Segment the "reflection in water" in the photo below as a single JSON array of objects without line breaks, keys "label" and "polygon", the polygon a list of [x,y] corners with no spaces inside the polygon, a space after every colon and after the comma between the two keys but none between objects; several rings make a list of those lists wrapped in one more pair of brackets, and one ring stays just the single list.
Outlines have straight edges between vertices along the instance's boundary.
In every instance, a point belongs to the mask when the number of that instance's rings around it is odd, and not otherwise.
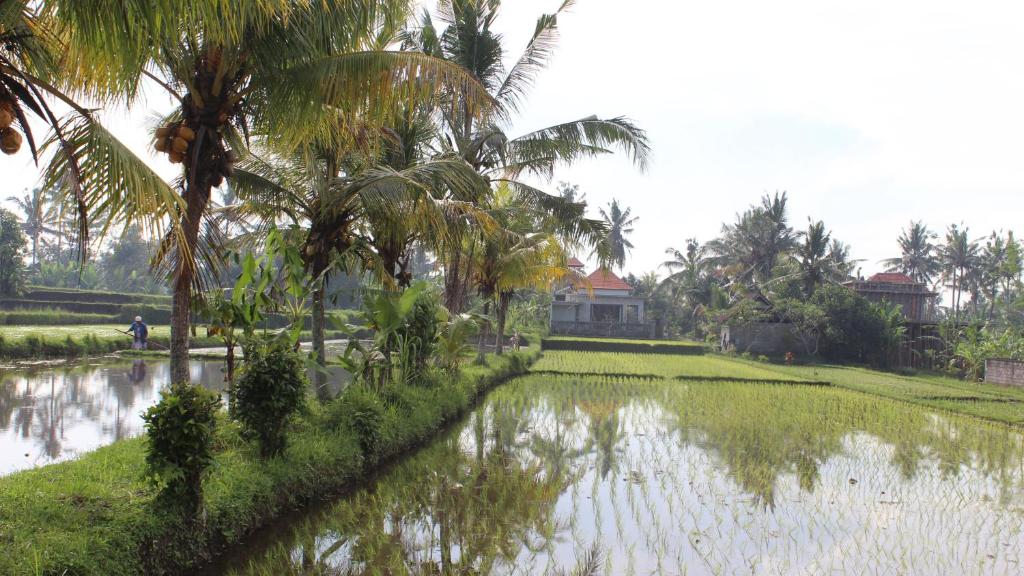
[{"label": "reflection in water", "polygon": [[[142,413],[159,400],[160,390],[169,383],[169,363],[164,360],[133,360],[36,369],[0,370],[0,475],[69,458],[115,441],[139,435],[143,430]],[[197,360],[191,362],[191,380],[211,390],[223,392],[225,387],[221,361]],[[348,377],[340,369],[332,369],[331,383],[339,388]]]},{"label": "reflection in water", "polygon": [[1024,441],[1019,433],[964,418],[940,417],[919,409],[833,389],[740,384],[622,383],[534,376],[500,388],[458,428],[395,467],[368,488],[263,535],[217,568],[244,574],[530,574],[579,572],[589,550],[598,550],[598,566],[605,574],[862,573],[1020,573],[1024,538]]}]

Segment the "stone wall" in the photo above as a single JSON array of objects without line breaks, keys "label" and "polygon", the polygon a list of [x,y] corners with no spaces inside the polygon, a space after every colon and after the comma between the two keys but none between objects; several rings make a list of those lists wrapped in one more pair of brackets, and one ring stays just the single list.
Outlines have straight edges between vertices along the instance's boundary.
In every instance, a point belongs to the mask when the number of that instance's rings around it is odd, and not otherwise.
[{"label": "stone wall", "polygon": [[1014,386],[1024,387],[1024,362],[1006,359],[987,359],[985,365],[985,382]]}]

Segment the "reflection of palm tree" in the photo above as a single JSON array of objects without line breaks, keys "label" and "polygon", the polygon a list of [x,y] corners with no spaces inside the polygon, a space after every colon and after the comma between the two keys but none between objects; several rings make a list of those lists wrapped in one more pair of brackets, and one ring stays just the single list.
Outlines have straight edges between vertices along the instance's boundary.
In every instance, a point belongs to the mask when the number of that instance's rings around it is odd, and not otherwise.
[{"label": "reflection of palm tree", "polygon": [[609,473],[618,471],[618,462],[616,448],[621,438],[622,429],[620,425],[619,401],[594,402],[581,401],[578,406],[589,416],[587,450],[597,450],[599,476],[603,479],[607,479]]}]

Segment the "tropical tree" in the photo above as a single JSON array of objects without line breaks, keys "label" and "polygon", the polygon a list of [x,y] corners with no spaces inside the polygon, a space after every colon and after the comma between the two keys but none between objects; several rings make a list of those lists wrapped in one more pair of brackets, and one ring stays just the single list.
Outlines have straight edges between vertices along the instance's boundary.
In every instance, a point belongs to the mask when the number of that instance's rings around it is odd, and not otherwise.
[{"label": "tropical tree", "polygon": [[888,272],[900,272],[906,274],[915,281],[931,285],[934,278],[940,274],[941,266],[937,246],[932,242],[937,236],[932,232],[920,221],[912,221],[908,228],[904,228],[898,240],[901,252],[900,256],[883,260]]},{"label": "tropical tree", "polygon": [[659,290],[668,290],[672,296],[686,311],[685,321],[691,322],[695,329],[697,325],[697,318],[712,302],[719,284],[711,274],[712,262],[706,245],[701,245],[695,237],[686,240],[686,249],[667,248],[665,252],[670,257],[660,265],[669,271],[669,275],[662,281]]},{"label": "tropical tree", "polygon": [[31,193],[27,193],[21,197],[8,197],[8,201],[14,203],[22,213],[24,217],[23,229],[31,242],[32,267],[36,266],[39,260],[40,245],[43,234],[56,234],[55,230],[49,226],[52,219],[52,211],[47,202],[47,194],[39,187],[33,189]]},{"label": "tropical tree", "polygon": [[[452,213],[461,214],[467,203],[438,200],[432,192],[439,187],[459,196],[472,196],[483,183],[476,172],[458,158],[443,158],[411,164],[402,171],[385,166],[354,167],[345,160],[359,151],[321,139],[289,155],[272,155],[269,160],[255,154],[244,157],[232,180],[235,193],[246,202],[239,208],[242,213],[257,217],[265,226],[283,218],[292,224],[293,241],[302,245],[301,255],[313,281],[312,306],[312,331],[314,355],[321,365],[326,361],[325,340],[327,285],[333,273],[340,269],[351,271],[374,270],[385,287],[404,287],[410,285],[400,266],[408,243],[421,234],[441,244],[447,237],[446,223]],[[317,386],[325,385],[323,373],[317,373]]]},{"label": "tropical tree", "polygon": [[9,296],[15,296],[19,295],[23,287],[25,279],[23,260],[23,252],[26,242],[19,222],[13,213],[4,209],[0,209],[0,295]]},{"label": "tropical tree", "polygon": [[959,323],[961,299],[964,289],[968,287],[968,277],[973,274],[978,262],[979,245],[968,238],[968,231],[966,227],[962,229],[954,223],[947,230],[944,243],[940,246],[938,251],[942,268],[942,277],[952,291],[953,309],[953,318],[954,324]]},{"label": "tropical tree", "polygon": [[[439,120],[442,129],[441,146],[453,149],[471,166],[494,184],[504,183],[524,200],[550,213],[558,213],[562,221],[574,221],[592,244],[603,235],[603,226],[598,222],[584,218],[585,205],[543,192],[519,179],[525,174],[550,179],[555,168],[585,158],[605,155],[617,148],[631,155],[633,162],[643,170],[650,150],[646,134],[625,118],[602,119],[592,116],[552,126],[514,137],[505,133],[513,116],[525,106],[528,89],[550,58],[557,41],[559,16],[574,4],[571,0],[564,1],[554,13],[541,15],[525,49],[508,70],[504,65],[506,52],[502,36],[493,30],[501,4],[500,0],[443,0],[437,5],[441,27],[437,26],[429,13],[424,13],[420,26],[406,33],[406,43],[423,51],[460,64],[486,87],[497,103],[478,119],[469,113],[467,102],[456,93],[443,108]],[[472,272],[469,268],[473,255],[463,253],[463,243],[453,243],[447,253],[440,255],[445,269],[445,305],[454,313],[464,311]],[[457,235],[471,234],[467,226],[452,226]]]},{"label": "tropical tree", "polygon": [[848,278],[854,263],[849,257],[849,248],[841,242],[831,237],[831,233],[827,231],[823,222],[809,221],[808,229],[799,233],[798,236],[801,240],[794,253],[794,257],[797,263],[804,296],[809,298],[816,288],[826,283],[840,283]]},{"label": "tropical tree", "polygon": [[[135,64],[119,70],[104,69],[126,85],[136,86],[147,79],[166,90],[178,105],[156,131],[155,147],[184,168],[178,187],[181,195],[175,211],[171,359],[173,381],[187,380],[188,331],[193,291],[203,286],[196,264],[200,233],[209,214],[211,191],[231,175],[249,134],[268,135],[283,149],[294,149],[312,132],[329,133],[337,109],[358,109],[364,121],[388,116],[399,102],[417,102],[433,98],[441,87],[464,94],[470,116],[486,97],[456,65],[420,54],[365,49],[365,39],[374,35],[377,22],[404,22],[408,3],[404,0],[309,2],[286,0],[229,3],[195,0],[183,8],[176,2],[168,15],[136,12],[135,5],[113,2],[99,9],[95,3],[69,3],[58,15],[71,25],[72,37],[107,38],[103,45],[86,45],[80,60],[104,66],[103,51],[120,51],[122,58]],[[75,151],[90,158],[90,131],[74,131]],[[127,173],[113,158],[111,172],[119,177]],[[137,24],[123,30],[125,21]],[[350,133],[332,133],[342,139]]]},{"label": "tropical tree", "polygon": [[788,224],[786,192],[772,196],[764,195],[759,206],[752,206],[737,216],[734,224],[723,224],[720,237],[708,243],[708,249],[712,256],[712,263],[723,268],[730,276],[743,283],[756,284],[770,281],[776,264],[782,255],[788,253],[796,246],[797,236]]},{"label": "tropical tree", "polygon": [[509,305],[516,290],[524,288],[549,288],[552,282],[567,272],[565,253],[555,231],[565,233],[576,224],[570,221],[555,229],[539,227],[547,216],[536,211],[532,205],[521,196],[515,194],[507,184],[502,184],[491,198],[490,212],[499,228],[493,232],[482,232],[468,240],[473,243],[467,252],[475,258],[469,262],[474,272],[473,283],[484,303],[484,322],[479,344],[479,358],[482,359],[490,324],[488,317],[493,303],[496,321],[496,352],[500,354],[503,350],[505,325]]},{"label": "tropical tree", "polygon": [[601,207],[600,213],[605,223],[607,231],[605,235],[601,240],[601,245],[595,249],[595,253],[603,249],[608,255],[611,263],[621,269],[624,267],[626,256],[634,247],[627,237],[634,231],[633,226],[639,217],[632,217],[630,207],[623,210],[617,200],[613,199],[609,205],[607,211]]}]

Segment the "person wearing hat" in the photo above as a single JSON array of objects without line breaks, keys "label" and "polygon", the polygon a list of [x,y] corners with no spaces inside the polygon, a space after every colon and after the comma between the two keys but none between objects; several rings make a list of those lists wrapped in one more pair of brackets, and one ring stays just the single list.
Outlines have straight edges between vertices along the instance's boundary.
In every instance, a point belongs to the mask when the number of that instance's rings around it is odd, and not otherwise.
[{"label": "person wearing hat", "polygon": [[126,332],[134,335],[132,350],[143,350],[147,349],[148,331],[148,327],[142,320],[142,316],[136,316],[134,321]]}]

